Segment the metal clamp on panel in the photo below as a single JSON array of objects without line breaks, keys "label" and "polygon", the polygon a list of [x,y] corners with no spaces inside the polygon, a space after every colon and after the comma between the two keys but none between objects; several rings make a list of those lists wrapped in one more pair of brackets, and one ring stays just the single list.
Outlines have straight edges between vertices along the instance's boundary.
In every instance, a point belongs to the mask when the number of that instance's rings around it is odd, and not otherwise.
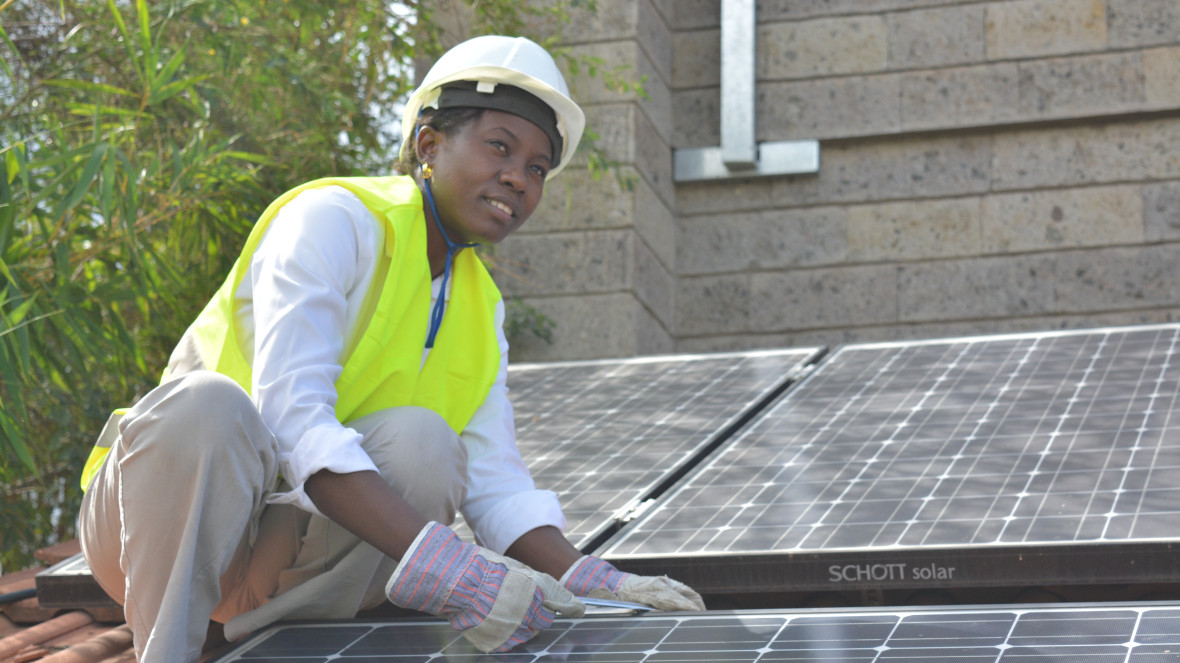
[{"label": "metal clamp on panel", "polygon": [[612,519],[619,524],[626,524],[646,513],[655,504],[655,500],[649,499],[644,500],[640,498],[631,501],[621,507],[612,514]]}]

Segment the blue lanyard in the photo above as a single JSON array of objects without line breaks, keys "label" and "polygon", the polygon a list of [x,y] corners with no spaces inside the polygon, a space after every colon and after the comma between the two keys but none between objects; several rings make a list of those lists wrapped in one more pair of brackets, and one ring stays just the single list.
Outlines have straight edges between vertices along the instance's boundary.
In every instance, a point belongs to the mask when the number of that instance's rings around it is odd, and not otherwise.
[{"label": "blue lanyard", "polygon": [[429,178],[423,180],[425,194],[436,225],[446,244],[447,250],[442,284],[431,314],[430,325],[425,347],[432,348],[444,314],[447,286],[452,267],[453,255],[464,248],[475,247],[478,243],[457,243],[452,241],[442,225],[436,206]]}]

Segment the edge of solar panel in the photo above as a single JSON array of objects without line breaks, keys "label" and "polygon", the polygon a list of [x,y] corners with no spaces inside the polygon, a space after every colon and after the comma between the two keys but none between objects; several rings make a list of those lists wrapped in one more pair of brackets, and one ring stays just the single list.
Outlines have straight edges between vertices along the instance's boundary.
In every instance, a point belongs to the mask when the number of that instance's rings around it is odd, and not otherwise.
[{"label": "edge of solar panel", "polygon": [[833,358],[842,352],[849,352],[858,350],[899,347],[909,347],[995,341],[1004,341],[1037,338],[1055,338],[1099,334],[1106,334],[1145,331],[1173,330],[1180,329],[1180,322],[1166,322],[1162,323],[1147,323],[1139,325],[1116,325],[1087,328],[1079,328],[1048,330],[1038,330],[989,334],[972,334],[956,336],[865,342],[843,345],[829,352],[824,356],[824,360]]},{"label": "edge of solar panel", "polygon": [[[535,416],[511,394],[519,389],[513,386],[513,376],[542,371],[558,371],[572,368],[649,366],[656,367],[663,364],[684,364],[703,361],[717,362],[764,358],[780,358],[791,365],[784,367],[782,374],[759,390],[750,392],[748,400],[734,407],[727,417],[679,455],[666,457],[668,464],[644,486],[634,489],[624,510],[633,509],[661,494],[742,426],[806,373],[806,369],[823,355],[825,348],[821,346],[800,347],[705,353],[651,355],[623,358],[613,358],[510,364],[508,382],[516,418]],[[572,523],[567,535],[576,548],[588,553],[592,552],[618,528],[624,518],[620,514],[620,509],[614,508],[601,512],[601,520],[596,524],[586,524],[590,519]],[[538,487],[545,490],[561,478],[547,477],[543,469],[539,471],[530,463],[528,427],[518,427],[518,445]],[[472,537],[469,529],[461,520],[455,527],[466,539]]]},{"label": "edge of solar panel", "polygon": [[101,607],[121,608],[96,582],[82,553],[78,553],[36,574],[35,583],[38,594],[39,605],[46,608],[63,609]]},{"label": "edge of solar panel", "polygon": [[802,379],[754,417],[741,432],[716,449],[710,458],[696,467],[641,517],[630,523],[600,547],[599,554],[625,570],[643,574],[669,574],[706,594],[942,588],[967,587],[1176,583],[1180,576],[1180,537],[1139,538],[1131,542],[1109,541],[1040,541],[1027,545],[939,545],[860,547],[712,553],[619,554],[617,548],[626,538],[657,515],[660,507],[672,503],[693,486],[693,481],[711,470],[719,457],[755,432],[759,423],[776,415],[807,392],[810,383],[824,378],[824,369],[845,354],[861,350],[1068,337],[1166,331],[1180,332],[1180,323],[1158,324],[866,343],[843,346],[828,354]]},{"label": "edge of solar panel", "polygon": [[647,661],[844,661],[848,662],[950,660],[981,663],[1014,660],[1175,660],[1180,646],[1180,602],[1115,602],[1083,604],[974,605],[933,608],[862,608],[734,611],[697,613],[653,613],[637,616],[603,616],[557,621],[532,640],[505,654],[479,655],[445,621],[421,619],[337,623],[323,622],[278,624],[259,633],[218,659],[223,663],[265,663],[276,661],[319,663],[335,660],[357,663],[478,660],[643,663]]},{"label": "edge of solar panel", "polygon": [[624,364],[650,364],[674,361],[694,361],[729,358],[783,355],[800,355],[807,359],[824,350],[826,346],[800,346],[707,352],[650,354],[627,357],[614,357],[509,363],[508,367],[509,377],[514,372],[566,367]]}]

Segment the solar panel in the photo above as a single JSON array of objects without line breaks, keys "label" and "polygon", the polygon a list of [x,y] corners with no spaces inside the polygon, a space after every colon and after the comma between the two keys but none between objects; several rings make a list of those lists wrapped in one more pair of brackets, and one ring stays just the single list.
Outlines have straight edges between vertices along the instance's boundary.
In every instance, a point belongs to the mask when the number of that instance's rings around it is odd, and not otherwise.
[{"label": "solar panel", "polygon": [[[820,352],[816,347],[780,350],[511,365],[508,376],[519,448],[539,488],[556,491],[567,519],[566,535],[576,547],[585,549],[685,467],[727,436],[750,415],[781,391]],[[457,529],[468,538],[468,530],[461,525]]]},{"label": "solar panel", "polygon": [[857,663],[884,661],[950,661],[980,663],[1022,661],[1076,663],[1080,661],[1134,663],[1180,660],[1180,604],[1122,603],[1101,605],[1007,606],[914,610],[760,611],[702,614],[657,614],[639,617],[593,617],[558,622],[531,641],[506,654],[480,655],[444,622],[422,620],[273,626],[226,655],[222,662],[263,663],[282,661],[319,663],[331,660],[352,663],[451,661],[553,661],[623,663],[819,661]]},{"label": "solar panel", "polygon": [[38,573],[35,579],[39,604],[42,608],[57,609],[83,608],[94,611],[110,610],[121,616],[123,610],[95,581],[82,554],[78,553]]},{"label": "solar panel", "polygon": [[753,421],[643,517],[630,524],[602,553],[633,572],[668,573],[706,593],[896,587],[955,587],[1176,581],[1180,564],[1173,548],[1180,540],[1180,418],[1176,414],[1180,385],[1180,325],[1140,327],[847,346],[839,350]]}]

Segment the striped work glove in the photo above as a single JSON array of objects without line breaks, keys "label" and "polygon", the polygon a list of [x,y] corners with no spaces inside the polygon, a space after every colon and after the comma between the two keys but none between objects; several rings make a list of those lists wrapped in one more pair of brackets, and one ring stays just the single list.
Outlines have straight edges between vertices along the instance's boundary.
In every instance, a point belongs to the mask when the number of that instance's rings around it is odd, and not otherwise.
[{"label": "striped work glove", "polygon": [[386,594],[393,603],[402,607],[445,617],[481,652],[506,651],[527,640],[552,623],[554,611],[571,618],[582,617],[585,606],[551,577],[484,548],[463,542],[451,529],[432,521],[418,535],[386,584]]},{"label": "striped work glove", "polygon": [[699,594],[688,586],[666,576],[642,576],[621,572],[608,562],[593,556],[586,555],[580,558],[561,578],[562,585],[578,596],[627,601],[649,605],[659,610],[672,611],[705,611],[705,606]]}]

